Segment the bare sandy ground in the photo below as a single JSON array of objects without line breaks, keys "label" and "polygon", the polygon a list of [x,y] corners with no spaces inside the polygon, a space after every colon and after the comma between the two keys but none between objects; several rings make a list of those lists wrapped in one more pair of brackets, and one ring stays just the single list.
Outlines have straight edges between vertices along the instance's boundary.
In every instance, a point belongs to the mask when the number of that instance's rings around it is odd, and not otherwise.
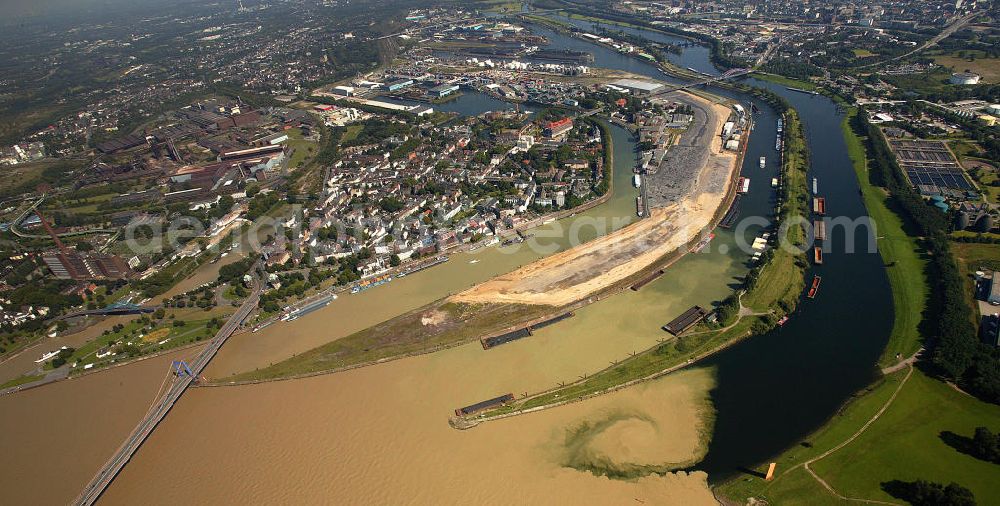
[{"label": "bare sandy ground", "polygon": [[[687,196],[673,205],[652,210],[650,217],[607,235],[532,263],[510,273],[499,276],[456,295],[451,299],[461,302],[541,304],[562,306],[584,298],[650,266],[658,259],[682,247],[711,225],[712,218],[724,199],[726,187],[734,174],[736,154],[723,151],[721,139],[718,135],[730,109],[720,104],[712,104],[704,98],[691,95],[691,99],[713,110],[706,128],[713,133],[709,159]],[[624,166],[614,170],[628,170]]]}]

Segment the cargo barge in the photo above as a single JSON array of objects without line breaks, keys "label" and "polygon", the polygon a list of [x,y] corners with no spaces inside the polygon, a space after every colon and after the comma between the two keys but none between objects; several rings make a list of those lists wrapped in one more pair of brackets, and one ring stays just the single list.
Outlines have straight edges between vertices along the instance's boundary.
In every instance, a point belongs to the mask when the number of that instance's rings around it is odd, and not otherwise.
[{"label": "cargo barge", "polygon": [[630,286],[630,290],[637,291],[647,284],[657,279],[665,273],[665,269],[661,269],[654,272]]},{"label": "cargo barge", "polygon": [[255,333],[269,326],[275,322],[273,320],[269,320],[253,328],[252,333]]},{"label": "cargo barge", "polygon": [[821,276],[814,276],[812,284],[808,292],[807,297],[813,299],[817,295],[821,280]]},{"label": "cargo barge", "polygon": [[739,186],[738,193],[746,193],[749,191],[750,179],[742,176],[739,180]]},{"label": "cargo barge", "polygon": [[700,252],[714,239],[715,235],[714,233],[710,233],[708,237],[704,238],[691,249],[691,252],[696,253]]},{"label": "cargo barge", "polygon": [[412,269],[408,269],[398,274],[398,277],[405,277],[406,275],[413,274],[446,262],[449,260],[449,256],[439,256],[433,261],[414,268]]},{"label": "cargo barge", "polygon": [[777,121],[777,129],[775,145],[775,150],[780,152],[782,148],[782,139],[783,125],[783,121],[780,117]]},{"label": "cargo barge", "polygon": [[794,87],[786,86],[786,89],[797,92],[806,94],[815,95],[819,95],[819,93],[815,91],[808,90]]},{"label": "cargo barge", "polygon": [[818,182],[817,178],[814,177],[812,180],[812,192],[814,195],[818,193]]},{"label": "cargo barge", "polygon": [[821,246],[814,246],[814,263],[818,265],[823,265],[823,254]]},{"label": "cargo barge", "polygon": [[662,327],[662,329],[676,336],[691,328],[705,318],[709,314],[707,310],[699,306],[693,306],[672,321]]},{"label": "cargo barge", "polygon": [[588,52],[570,50],[550,49],[542,49],[523,55],[528,59],[566,63],[585,64],[594,62],[594,55]]},{"label": "cargo barge", "polygon": [[324,307],[328,305],[332,300],[336,299],[336,295],[328,295],[301,308],[295,309],[289,312],[284,317],[280,318],[284,321],[292,321]]},{"label": "cargo barge", "polygon": [[636,199],[636,212],[637,216],[641,217],[645,216],[645,208],[642,197],[639,195]]},{"label": "cargo barge", "polygon": [[571,317],[576,314],[572,312],[567,312],[544,321],[528,326],[524,328],[499,335],[481,339],[481,344],[484,350],[533,335],[534,331],[554,324]]},{"label": "cargo barge", "polygon": [[368,280],[363,280],[359,282],[352,288],[350,293],[355,294],[365,290],[391,282],[394,278],[390,275],[381,275]]},{"label": "cargo barge", "polygon": [[508,393],[500,396],[467,406],[455,410],[455,416],[464,416],[469,415],[494,407],[505,405],[515,399],[512,393]]},{"label": "cargo barge", "polygon": [[819,215],[825,215],[825,198],[821,197],[813,197],[813,212]]},{"label": "cargo barge", "polygon": [[740,208],[739,204],[742,196],[737,194],[734,199],[728,210],[719,224],[720,227],[728,229],[732,227],[740,216]]},{"label": "cargo barge", "polygon": [[814,228],[815,238],[819,240],[826,240],[826,231],[825,222],[822,220],[814,220]]}]

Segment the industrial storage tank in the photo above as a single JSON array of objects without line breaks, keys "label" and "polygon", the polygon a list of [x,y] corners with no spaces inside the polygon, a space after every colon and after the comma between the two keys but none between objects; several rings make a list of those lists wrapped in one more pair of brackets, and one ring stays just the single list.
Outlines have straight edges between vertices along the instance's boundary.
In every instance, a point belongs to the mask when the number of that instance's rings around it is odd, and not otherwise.
[{"label": "industrial storage tank", "polygon": [[976,229],[981,232],[989,232],[993,227],[993,219],[991,215],[985,214],[978,219],[976,223]]}]

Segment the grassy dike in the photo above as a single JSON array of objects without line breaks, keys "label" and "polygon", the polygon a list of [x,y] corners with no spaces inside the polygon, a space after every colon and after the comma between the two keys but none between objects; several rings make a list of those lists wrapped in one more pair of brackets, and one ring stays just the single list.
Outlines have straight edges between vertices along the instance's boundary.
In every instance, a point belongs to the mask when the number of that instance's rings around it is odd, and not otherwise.
[{"label": "grassy dike", "polygon": [[[894,480],[912,481],[922,479],[945,484],[954,482],[973,491],[978,504],[1000,504],[1000,483],[996,479],[996,464],[979,460],[948,445],[943,434],[951,433],[970,438],[976,426],[1000,427],[1000,407],[982,402],[956,391],[949,385],[933,379],[916,369],[907,378],[908,368],[885,377],[858,394],[825,425],[801,443],[772,460],[777,463],[776,478],[769,483],[758,477],[739,476],[717,488],[716,494],[738,504],[746,504],[751,497],[771,504],[790,505],[829,505],[846,503],[821,485],[803,465],[849,441],[849,443],[823,458],[810,463],[810,468],[839,494],[857,500],[903,503],[882,490],[882,483]],[[865,427],[887,404],[888,408],[869,426]],[[767,470],[764,463],[755,470],[762,473]]]},{"label": "grassy dike", "polygon": [[[740,476],[717,487],[716,494],[740,505],[753,498],[772,504],[844,504],[839,495],[857,501],[902,502],[883,490],[882,484],[894,480],[912,481],[922,479],[945,484],[953,482],[972,490],[979,504],[1000,504],[1000,483],[996,479],[996,465],[976,459],[945,443],[947,433],[970,437],[976,426],[1000,427],[1000,407],[982,402],[926,375],[918,369],[903,368],[884,377],[856,395],[823,426],[799,444],[773,459],[777,464],[776,478],[770,483],[756,477]],[[928,281],[924,273],[926,264],[915,238],[906,234],[902,219],[888,206],[888,197],[883,188],[873,185],[868,178],[868,156],[861,137],[851,128],[851,120],[859,111],[850,108],[843,124],[843,131],[868,213],[876,223],[879,249],[885,264],[893,294],[895,318],[892,334],[880,361],[882,367],[897,364],[896,353],[906,358],[920,347],[919,322],[929,294]],[[809,470],[835,490],[837,495],[826,489]],[[765,462],[756,471],[766,471]]]},{"label": "grassy dike", "polygon": [[[766,263],[750,272],[742,299],[748,308],[765,314],[743,316],[721,328],[712,328],[702,325],[687,334],[637,354],[579,381],[531,395],[504,406],[462,419],[452,420],[455,427],[467,427],[487,420],[501,418],[556,406],[606,393],[644,381],[659,377],[687,366],[744,338],[771,330],[782,315],[795,309],[804,285],[804,272],[807,262],[803,253],[783,248],[773,248]],[[790,223],[792,218],[808,215],[806,172],[808,164],[808,154],[797,113],[790,109],[786,114],[787,133],[782,170],[784,182],[782,189],[783,208],[778,220],[782,223]],[[805,231],[799,226],[790,226],[786,236],[791,243],[801,247],[805,245]]]},{"label": "grassy dike", "polygon": [[875,224],[878,249],[885,265],[893,296],[894,312],[894,324],[889,340],[879,362],[880,367],[891,366],[912,355],[920,348],[921,338],[918,328],[925,308],[928,295],[928,285],[925,272],[927,263],[915,238],[905,233],[903,219],[889,208],[889,196],[884,188],[874,185],[870,180],[868,169],[868,158],[863,139],[851,126],[851,122],[858,113],[857,108],[850,108],[842,123],[842,130],[850,157],[858,180],[867,212]]}]

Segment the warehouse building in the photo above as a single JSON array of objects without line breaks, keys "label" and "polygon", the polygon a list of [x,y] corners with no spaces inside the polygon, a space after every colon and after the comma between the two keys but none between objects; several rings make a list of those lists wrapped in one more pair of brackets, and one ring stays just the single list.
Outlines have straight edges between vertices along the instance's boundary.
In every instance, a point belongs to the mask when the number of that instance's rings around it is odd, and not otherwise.
[{"label": "warehouse building", "polygon": [[633,79],[621,79],[610,83],[615,87],[624,89],[634,95],[641,96],[651,94],[663,88],[663,84]]}]

